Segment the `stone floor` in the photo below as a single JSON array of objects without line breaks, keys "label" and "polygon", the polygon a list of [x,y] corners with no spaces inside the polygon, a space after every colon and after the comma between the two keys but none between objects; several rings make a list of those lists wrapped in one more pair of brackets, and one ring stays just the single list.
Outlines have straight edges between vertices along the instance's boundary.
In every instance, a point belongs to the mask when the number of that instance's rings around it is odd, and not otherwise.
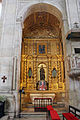
[{"label": "stone floor", "polygon": [[[46,117],[27,117],[25,118],[16,118],[13,120],[46,120]],[[62,118],[60,119],[62,120]]]},{"label": "stone floor", "polygon": [[[31,113],[30,111],[30,113],[23,115],[22,114],[22,118],[16,118],[13,120],[46,120],[46,113],[44,112],[35,112],[37,113],[33,112]],[[60,115],[61,120],[62,120],[62,117],[60,113],[59,117]]]},{"label": "stone floor", "polygon": [[16,118],[13,120],[46,120],[46,118],[44,117],[28,117],[24,118]]},{"label": "stone floor", "polygon": [[21,114],[22,118],[16,118],[13,120],[46,120],[46,112],[29,112],[25,113],[27,112],[22,112]]}]

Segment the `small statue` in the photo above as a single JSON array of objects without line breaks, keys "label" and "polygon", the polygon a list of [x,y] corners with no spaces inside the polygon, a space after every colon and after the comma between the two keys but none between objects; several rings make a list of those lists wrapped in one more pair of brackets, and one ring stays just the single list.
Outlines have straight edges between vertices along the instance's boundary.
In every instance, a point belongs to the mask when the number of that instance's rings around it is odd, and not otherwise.
[{"label": "small statue", "polygon": [[29,78],[31,78],[32,74],[32,71],[30,67],[28,73]]},{"label": "small statue", "polygon": [[45,80],[45,71],[43,67],[44,66],[41,66],[40,73],[40,80]]}]

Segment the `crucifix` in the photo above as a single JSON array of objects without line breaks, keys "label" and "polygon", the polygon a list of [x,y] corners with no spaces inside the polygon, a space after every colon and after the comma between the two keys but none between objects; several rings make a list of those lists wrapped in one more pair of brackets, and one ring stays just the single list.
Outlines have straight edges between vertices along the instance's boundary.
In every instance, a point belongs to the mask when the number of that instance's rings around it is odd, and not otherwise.
[{"label": "crucifix", "polygon": [[0,79],[3,79],[3,83],[5,83],[5,81],[7,78],[8,77],[4,76]]}]

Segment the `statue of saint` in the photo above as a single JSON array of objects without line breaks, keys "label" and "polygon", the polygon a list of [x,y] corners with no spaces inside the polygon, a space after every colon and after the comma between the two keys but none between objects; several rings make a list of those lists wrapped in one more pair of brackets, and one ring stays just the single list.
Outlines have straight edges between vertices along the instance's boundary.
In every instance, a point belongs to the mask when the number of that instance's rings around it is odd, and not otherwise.
[{"label": "statue of saint", "polygon": [[30,67],[28,73],[29,78],[31,78],[32,74],[32,71]]},{"label": "statue of saint", "polygon": [[40,73],[40,80],[45,80],[45,71],[43,67],[44,66],[41,66]]}]

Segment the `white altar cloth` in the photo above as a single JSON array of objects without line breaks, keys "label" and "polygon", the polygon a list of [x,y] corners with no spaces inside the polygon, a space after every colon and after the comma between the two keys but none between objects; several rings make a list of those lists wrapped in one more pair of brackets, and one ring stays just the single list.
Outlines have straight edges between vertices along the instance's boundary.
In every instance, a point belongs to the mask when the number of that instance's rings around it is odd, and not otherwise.
[{"label": "white altar cloth", "polygon": [[50,93],[43,94],[45,93],[41,93],[37,94],[31,93],[30,96],[31,99],[33,104],[34,104],[34,98],[51,98],[53,103],[54,97],[55,99],[55,94],[53,93],[48,94]]}]

